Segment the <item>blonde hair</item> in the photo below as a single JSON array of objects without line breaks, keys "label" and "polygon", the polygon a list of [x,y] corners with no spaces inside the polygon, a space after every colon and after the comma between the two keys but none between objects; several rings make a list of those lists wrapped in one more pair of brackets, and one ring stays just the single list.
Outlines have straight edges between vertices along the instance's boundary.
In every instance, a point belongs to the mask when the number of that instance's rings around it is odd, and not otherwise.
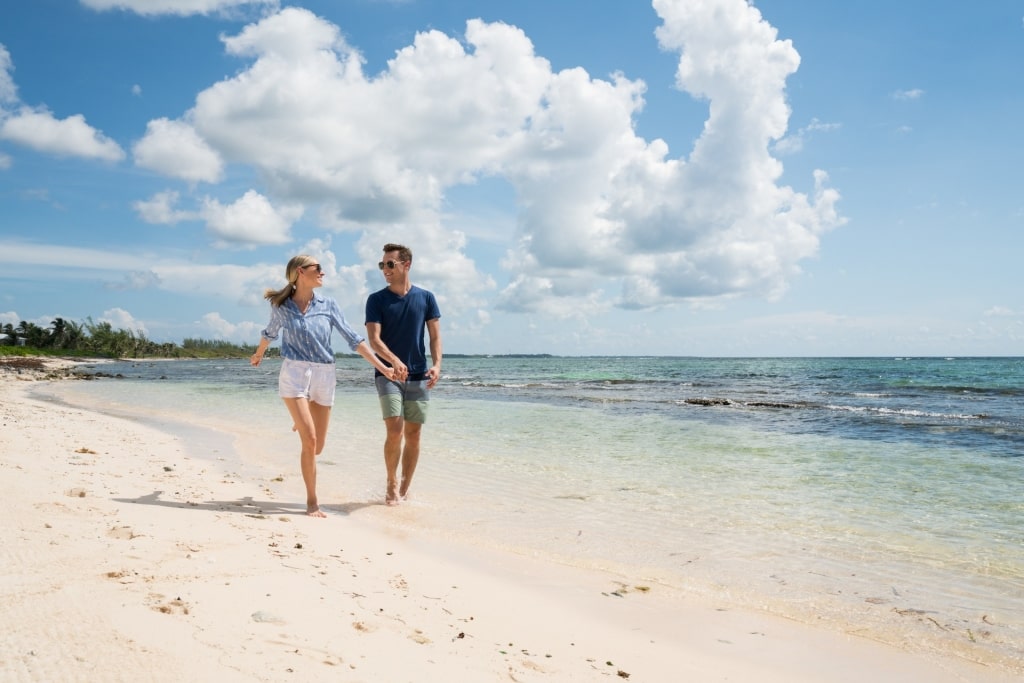
[{"label": "blonde hair", "polygon": [[288,282],[283,288],[275,290],[268,287],[264,293],[264,298],[269,300],[274,307],[279,307],[293,294],[300,270],[303,266],[315,264],[316,260],[311,256],[302,254],[295,256],[290,259],[286,267],[286,278]]}]

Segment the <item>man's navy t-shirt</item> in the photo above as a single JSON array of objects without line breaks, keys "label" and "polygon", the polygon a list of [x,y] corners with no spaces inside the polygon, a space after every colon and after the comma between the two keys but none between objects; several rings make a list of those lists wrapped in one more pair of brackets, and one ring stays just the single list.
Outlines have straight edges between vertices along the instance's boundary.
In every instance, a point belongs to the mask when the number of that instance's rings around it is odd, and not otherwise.
[{"label": "man's navy t-shirt", "polygon": [[441,314],[434,295],[429,291],[413,285],[405,296],[400,296],[386,287],[368,296],[365,309],[366,324],[376,323],[381,325],[381,340],[408,368],[410,381],[423,380],[428,367],[424,342],[426,321],[440,318]]}]

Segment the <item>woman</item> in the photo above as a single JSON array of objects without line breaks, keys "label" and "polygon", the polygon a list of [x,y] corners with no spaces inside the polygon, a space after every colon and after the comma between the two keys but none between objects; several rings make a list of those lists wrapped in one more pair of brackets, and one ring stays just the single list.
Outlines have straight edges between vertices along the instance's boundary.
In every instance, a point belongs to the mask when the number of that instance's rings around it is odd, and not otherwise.
[{"label": "woman", "polygon": [[301,469],[307,496],[307,515],[322,518],[326,516],[319,508],[316,490],[316,468],[315,457],[323,451],[336,385],[335,361],[331,343],[332,330],[339,330],[352,350],[357,352],[380,372],[393,378],[393,371],[379,360],[362,337],[352,330],[335,300],[315,292],[323,283],[322,266],[312,256],[300,255],[289,260],[286,269],[287,285],[280,290],[266,289],[264,297],[271,302],[271,318],[250,361],[252,366],[258,366],[270,344],[282,333],[281,355],[283,359],[279,376],[279,394],[287,406],[301,441]]}]

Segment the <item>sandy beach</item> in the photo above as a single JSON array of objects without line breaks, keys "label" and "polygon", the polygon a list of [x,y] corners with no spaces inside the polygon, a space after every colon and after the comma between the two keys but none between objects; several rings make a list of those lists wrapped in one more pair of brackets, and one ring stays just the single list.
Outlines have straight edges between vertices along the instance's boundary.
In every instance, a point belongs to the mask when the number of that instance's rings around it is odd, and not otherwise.
[{"label": "sandy beach", "polygon": [[[972,662],[955,656],[909,652],[876,641],[705,600],[632,577],[605,574],[411,536],[388,523],[402,508],[324,503],[328,519],[306,518],[299,479],[250,481],[208,459],[195,458],[179,437],[113,416],[38,401],[27,396],[31,385],[49,379],[45,372],[0,367],[0,476],[3,482],[0,611],[0,679],[7,681],[362,681],[379,683],[437,681],[862,681],[997,682],[1019,680],[1009,668]],[[49,369],[74,363],[48,360]]]}]

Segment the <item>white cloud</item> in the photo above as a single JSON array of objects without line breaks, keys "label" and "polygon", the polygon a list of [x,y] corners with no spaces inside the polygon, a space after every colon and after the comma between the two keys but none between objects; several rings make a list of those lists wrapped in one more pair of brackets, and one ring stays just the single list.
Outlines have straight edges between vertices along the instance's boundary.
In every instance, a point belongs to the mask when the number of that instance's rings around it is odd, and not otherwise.
[{"label": "white cloud", "polygon": [[179,198],[179,193],[174,191],[163,191],[154,195],[148,200],[141,200],[134,203],[133,207],[141,218],[148,223],[155,224],[175,224],[183,221],[194,220],[200,216],[194,212],[181,211],[175,208]]},{"label": "white cloud", "polygon": [[57,119],[48,111],[24,108],[8,117],[0,125],[0,138],[26,146],[41,152],[64,156],[76,156],[107,161],[119,161],[126,156],[120,146],[86,123],[84,116],[78,114],[62,119]]},{"label": "white cloud", "polygon": [[280,0],[79,0],[83,5],[97,11],[116,10],[123,10],[132,12],[142,15],[176,15],[183,16],[197,14],[210,14],[230,9],[249,5],[258,6],[277,6]]},{"label": "white cloud", "polygon": [[263,291],[269,287],[276,288],[285,284],[284,264],[268,264],[260,263],[249,266],[240,266],[229,264],[199,264],[174,261],[159,261],[151,265],[151,269],[158,279],[160,290],[192,296],[209,296],[212,287],[226,303],[247,306],[264,306]]},{"label": "white cloud", "polygon": [[220,180],[223,172],[223,163],[218,153],[203,140],[190,125],[179,121],[171,121],[165,118],[149,121],[145,136],[132,147],[135,163],[141,167],[156,171],[168,176],[178,178],[192,183],[201,181],[214,183]]},{"label": "white cloud", "polygon": [[12,158],[8,155],[0,152],[0,170],[7,170],[11,168],[13,164]]},{"label": "white cloud", "polygon": [[[664,141],[640,139],[634,132],[646,85],[620,74],[602,81],[577,68],[554,72],[521,30],[506,24],[469,20],[463,40],[434,31],[420,33],[373,78],[362,73],[363,56],[345,42],[336,26],[301,8],[287,8],[222,39],[228,53],[252,61],[244,70],[203,90],[179,121],[155,120],[136,149],[136,161],[186,180],[212,180],[214,164],[179,164],[171,145],[156,143],[187,131],[192,149],[203,150],[206,159],[253,169],[267,187],[225,208],[211,198],[202,210],[215,237],[235,243],[284,244],[301,207],[319,205],[322,224],[330,229],[360,232],[359,257],[374,263],[384,241],[403,241],[418,249],[414,276],[448,298],[451,309],[474,311],[497,286],[465,254],[466,234],[448,227],[443,211],[448,190],[485,176],[501,176],[514,187],[520,214],[504,261],[509,279],[497,305],[512,311],[598,310],[611,298],[623,308],[643,308],[747,295],[779,297],[803,261],[816,255],[821,234],[844,221],[835,211],[839,196],[817,172],[811,196],[778,184],[783,166],[770,152],[784,140],[789,119],[784,83],[799,67],[799,54],[744,0],[655,0],[654,7],[665,23],[656,33],[663,48],[680,54],[677,84],[682,91],[709,104],[709,116],[689,156],[671,157]],[[144,142],[162,148],[167,156],[139,154]],[[798,136],[835,126],[812,121]]]},{"label": "white cloud", "polygon": [[123,281],[108,284],[112,289],[134,289],[151,287],[168,292],[193,296],[208,296],[213,288],[227,303],[248,306],[263,305],[263,292],[266,287],[279,287],[285,283],[285,263],[275,264],[256,263],[250,266],[241,266],[229,264],[199,264],[173,259],[161,254],[144,254],[136,252],[121,252],[111,249],[100,249],[34,244],[0,239],[0,267],[8,274],[16,273],[20,267],[29,272],[37,272],[40,266],[57,278],[80,278],[82,269],[88,278],[95,279],[97,271],[108,271],[113,274],[123,274]]},{"label": "white cloud", "polygon": [[18,100],[17,89],[11,73],[14,69],[10,54],[4,45],[0,44],[0,104],[9,103],[16,103]]},{"label": "white cloud", "polygon": [[119,271],[124,269],[124,264],[137,261],[140,257],[139,253],[129,254],[107,250],[55,245],[42,246],[15,240],[0,240],[0,264],[9,272],[19,267],[45,266],[51,269],[52,274],[63,274],[72,269],[105,270]]},{"label": "white cloud", "polygon": [[112,282],[107,284],[108,289],[119,291],[136,291],[160,287],[160,279],[158,275],[151,270],[136,270],[125,274],[123,281],[119,282]]},{"label": "white cloud", "polygon": [[793,134],[787,136],[779,140],[773,145],[773,149],[776,153],[785,155],[796,153],[802,150],[806,141],[813,134],[819,132],[829,132],[840,129],[842,124],[834,123],[825,123],[821,122],[816,118],[812,118],[811,122],[806,126],[799,129]]},{"label": "white cloud", "polygon": [[258,343],[259,332],[264,327],[252,322],[233,323],[223,318],[219,312],[210,312],[202,316],[198,324],[204,333],[202,338],[207,338],[207,334],[212,335],[214,339],[223,340],[230,340],[253,344]]},{"label": "white cloud", "polygon": [[109,322],[114,330],[122,329],[131,331],[148,337],[148,333],[145,326],[142,322],[137,320],[127,311],[118,307],[104,311],[100,317],[99,322]]},{"label": "white cloud", "polygon": [[[113,162],[122,160],[125,155],[120,146],[87,123],[84,116],[79,113],[60,120],[43,107],[34,108],[21,105],[12,73],[14,68],[9,52],[0,43],[0,105],[6,105],[11,108],[0,107],[0,138],[45,153],[61,156],[74,156]],[[12,162],[8,156],[0,154],[0,168],[9,168]]]},{"label": "white cloud", "polygon": [[892,97],[897,100],[917,100],[924,96],[925,91],[921,89],[908,89],[906,90],[899,90],[893,93]]},{"label": "white cloud", "polygon": [[249,190],[240,198],[230,205],[223,205],[215,199],[207,198],[203,203],[201,214],[205,220],[210,231],[225,243],[247,246],[262,244],[282,244],[290,241],[290,226],[302,215],[302,208],[297,206],[285,206],[279,209],[274,207],[268,199],[256,191]]},{"label": "white cloud", "polygon": [[[781,41],[755,8],[740,0],[689,2],[656,0],[653,6],[666,23],[656,31],[663,49],[681,52],[677,81],[679,88],[709,102],[710,115],[688,160],[666,158],[668,149],[658,141],[647,143],[634,137],[630,123],[640,104],[637,89],[621,79],[612,85],[585,79],[554,78],[547,95],[548,109],[535,118],[532,133],[560,155],[536,155],[545,165],[528,169],[514,182],[530,200],[518,256],[511,258],[520,274],[500,304],[511,310],[532,298],[563,296],[586,300],[573,290],[591,291],[598,277],[621,283],[620,307],[639,308],[745,294],[777,297],[799,270],[798,262],[817,253],[819,234],[841,222],[834,210],[839,194],[825,187],[827,175],[818,173],[814,198],[775,184],[783,168],[768,152],[769,143],[785,134],[789,112],[784,89],[786,78],[796,70],[800,59],[788,41]],[[546,286],[541,290],[527,286],[531,278]],[[587,141],[574,146],[575,134]]]}]

